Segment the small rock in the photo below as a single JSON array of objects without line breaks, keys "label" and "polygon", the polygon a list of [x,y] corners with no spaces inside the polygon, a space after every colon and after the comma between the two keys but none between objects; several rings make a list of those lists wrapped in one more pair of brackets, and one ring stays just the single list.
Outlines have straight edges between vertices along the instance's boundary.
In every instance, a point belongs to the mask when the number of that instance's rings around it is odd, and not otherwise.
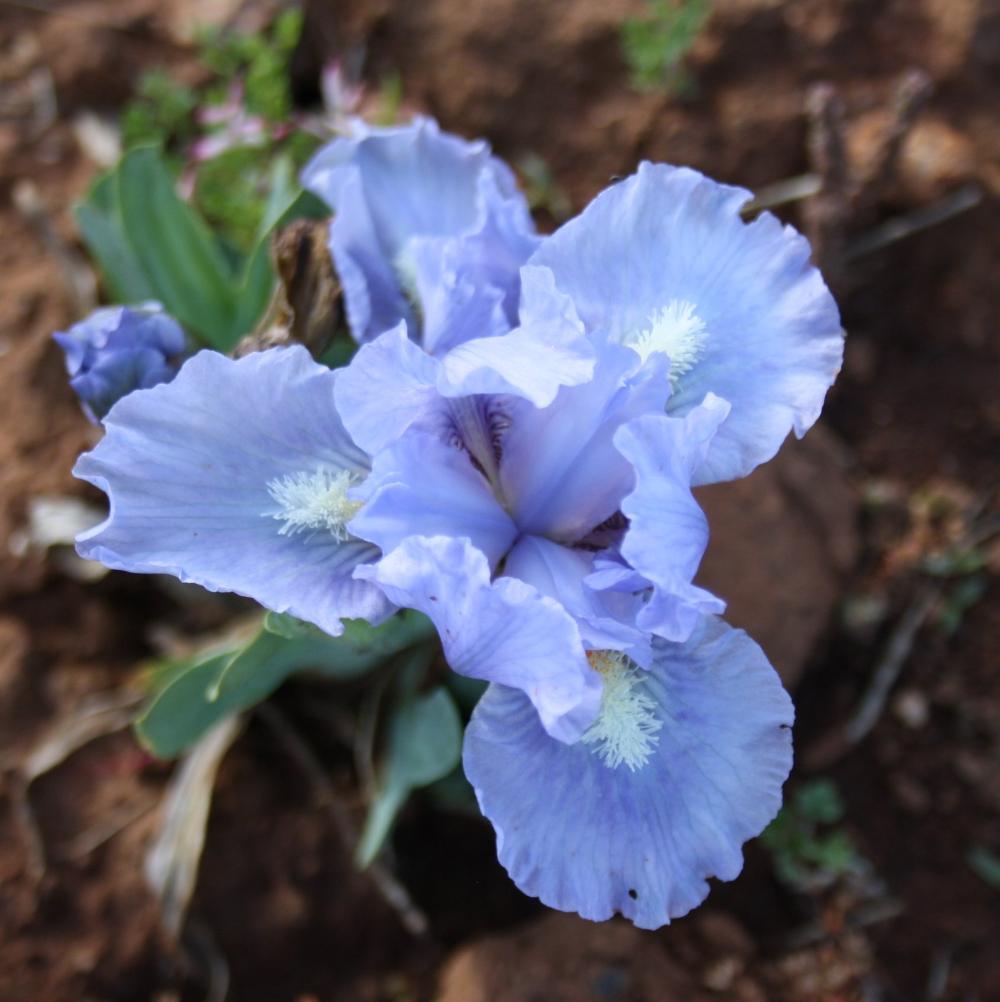
[{"label": "small rock", "polygon": [[459,949],[444,966],[436,1002],[705,1002],[716,997],[699,989],[693,976],[664,952],[655,936],[640,931],[623,922],[592,923],[570,915],[554,913],[513,932],[489,937]]},{"label": "small rock", "polygon": [[712,538],[698,578],[699,583],[727,601],[726,621],[747,631],[762,647],[788,687],[793,689],[829,625],[841,596],[845,576],[854,566],[859,547],[857,531],[858,497],[848,479],[843,448],[833,434],[817,426],[801,442],[790,438],[776,458],[743,480],[700,489],[697,495],[707,514]]},{"label": "small rock", "polygon": [[728,956],[714,962],[705,970],[702,980],[704,986],[716,992],[722,992],[729,991],[743,970],[743,963],[738,957]]},{"label": "small rock", "polygon": [[919,119],[903,144],[899,166],[900,185],[906,198],[918,203],[936,200],[963,183],[975,177],[977,170],[977,158],[975,148],[969,138],[941,119],[926,116]]},{"label": "small rock", "polygon": [[930,708],[926,695],[918,690],[908,689],[899,693],[893,704],[893,709],[898,719],[913,730],[924,728],[928,722],[930,717]]}]

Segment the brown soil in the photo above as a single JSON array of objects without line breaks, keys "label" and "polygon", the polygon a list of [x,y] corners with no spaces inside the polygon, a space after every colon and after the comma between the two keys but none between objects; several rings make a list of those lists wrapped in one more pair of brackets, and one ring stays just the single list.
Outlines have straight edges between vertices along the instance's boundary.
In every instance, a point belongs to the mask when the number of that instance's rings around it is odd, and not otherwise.
[{"label": "brown soil", "polygon": [[[840,739],[888,638],[927,580],[915,570],[922,555],[955,536],[954,514],[920,514],[920,489],[990,510],[1000,478],[1000,406],[997,402],[1000,212],[993,196],[1000,185],[1000,12],[990,0],[720,0],[690,59],[697,91],[685,100],[631,90],[617,41],[617,25],[642,3],[601,0],[428,0],[418,5],[354,0],[313,4],[298,84],[307,97],[317,57],[365,40],[371,77],[398,69],[409,101],[438,115],[446,129],[488,136],[505,157],[541,153],[577,207],[643,156],[687,164],[753,188],[807,170],[805,94],[812,82],[832,80],[848,104],[852,151],[861,161],[898,74],[913,66],[927,71],[936,88],[895,183],[861,219],[846,221],[855,233],[974,181],[986,197],[973,211],[853,263],[837,282],[849,342],[846,365],[826,410],[826,429],[751,480],[705,499],[718,528],[706,574],[797,687],[799,772],[833,776],[847,801],[847,828],[872,868],[864,884],[796,895],[776,883],[766,852],[752,846],[743,878],[714,892],[707,909],[654,934],[549,915],[513,890],[497,863],[486,825],[417,801],[396,837],[396,871],[432,921],[430,937],[415,941],[351,864],[328,816],[271,731],[254,721],[223,764],[189,930],[180,949],[163,936],[141,872],[155,811],[90,851],[79,842],[117,813],[154,808],[170,770],[142,756],[125,733],[98,740],[33,785],[30,794],[46,851],[47,871],[37,877],[11,780],[0,793],[0,998],[14,1002],[206,998],[206,958],[225,957],[235,1002],[330,1000],[726,999],[801,1002],[1000,999],[1000,894],[969,867],[970,849],[1000,850],[999,552],[990,554],[989,588],[951,634],[931,615],[871,736],[849,748]],[[8,770],[86,698],[116,686],[153,647],[152,625],[190,633],[227,617],[225,600],[203,610],[151,581],[116,575],[86,585],[36,553],[16,556],[6,544],[24,525],[31,497],[85,494],[68,470],[94,435],[77,410],[49,336],[79,310],[51,241],[15,205],[16,187],[30,181],[58,244],[76,247],[69,207],[95,172],[73,136],[77,111],[120,107],[142,68],[161,63],[191,74],[191,53],[176,39],[179,2],[68,0],[52,12],[0,6],[0,283],[0,542],[0,761]],[[279,697],[337,776],[344,753],[303,711],[302,688]],[[33,103],[30,80],[51,81],[58,114],[48,119]],[[876,618],[839,617],[861,598],[882,609]]]}]

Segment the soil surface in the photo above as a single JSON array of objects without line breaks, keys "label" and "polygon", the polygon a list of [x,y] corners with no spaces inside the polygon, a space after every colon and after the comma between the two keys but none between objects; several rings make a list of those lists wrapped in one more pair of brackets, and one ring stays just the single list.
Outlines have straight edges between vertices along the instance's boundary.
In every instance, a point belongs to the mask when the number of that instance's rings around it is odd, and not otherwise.
[{"label": "soil surface", "polygon": [[[891,180],[835,221],[849,247],[892,219],[943,204],[965,185],[980,195],[976,207],[874,251],[829,263],[848,336],[845,366],[818,429],[747,481],[703,494],[715,532],[703,579],[730,601],[731,617],[761,641],[797,697],[797,764],[790,791],[819,776],[836,781],[859,864],[852,876],[797,890],[778,880],[768,851],[752,844],[740,880],[716,887],[706,907],[654,934],[552,914],[516,892],[497,863],[486,823],[416,799],[403,818],[390,863],[431,923],[427,936],[413,937],[368,878],[355,872],[324,799],[272,727],[254,717],[221,766],[192,914],[179,944],[164,933],[142,869],[171,767],[148,759],[124,730],[93,741],[23,789],[17,771],[89,703],[120,686],[163,637],[217,628],[242,607],[221,597],[206,604],[152,580],[115,574],[87,582],[64,552],[33,549],[25,535],[37,498],[66,497],[100,503],[69,475],[75,456],[96,439],[70,393],[51,332],[75,320],[95,299],[69,211],[97,170],[79,141],[81,113],[113,114],[128,98],[142,69],[159,64],[190,78],[192,19],[236,16],[238,2],[67,0],[59,4],[0,4],[0,709],[0,1000],[15,1002],[221,999],[249,1002],[617,1000],[791,1002],[986,1002],[1000,998],[1000,888],[983,873],[984,854],[1000,857],[1000,550],[996,534],[1000,477],[1000,284],[995,280],[1000,251],[1000,10],[992,0],[719,0],[688,61],[693,88],[683,97],[633,90],[617,38],[621,21],[644,4],[603,0],[429,0],[415,5],[376,0],[312,3],[296,70],[296,92],[309,101],[322,60],[364,47],[368,82],[399,72],[407,104],[434,113],[448,130],[487,137],[513,163],[541,155],[575,209],[643,157],[687,164],[754,190],[809,170],[807,97],[813,84],[830,82],[844,101],[851,162],[859,171],[873,155],[902,73],[921,69],[934,87]],[[305,682],[278,694],[280,713],[297,723],[339,790],[347,756],[313,715]],[[928,574],[927,561],[956,549],[976,552],[976,573]],[[872,680],[895,658],[898,671],[883,702],[871,699]],[[795,203],[776,209],[789,223],[810,226],[810,205]]]}]

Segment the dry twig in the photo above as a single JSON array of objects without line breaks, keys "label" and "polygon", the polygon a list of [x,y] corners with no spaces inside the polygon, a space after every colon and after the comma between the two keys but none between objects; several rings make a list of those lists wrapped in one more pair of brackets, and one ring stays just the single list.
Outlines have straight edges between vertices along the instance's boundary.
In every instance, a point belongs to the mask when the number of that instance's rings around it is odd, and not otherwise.
[{"label": "dry twig", "polygon": [[[348,811],[341,801],[316,756],[282,713],[271,703],[265,702],[256,708],[256,712],[283,744],[287,753],[300,768],[312,784],[318,804],[327,810],[345,847],[354,846],[359,835]],[[386,902],[396,911],[404,927],[415,937],[425,937],[429,931],[429,921],[412,899],[407,890],[381,861],[376,860],[365,870]]]}]

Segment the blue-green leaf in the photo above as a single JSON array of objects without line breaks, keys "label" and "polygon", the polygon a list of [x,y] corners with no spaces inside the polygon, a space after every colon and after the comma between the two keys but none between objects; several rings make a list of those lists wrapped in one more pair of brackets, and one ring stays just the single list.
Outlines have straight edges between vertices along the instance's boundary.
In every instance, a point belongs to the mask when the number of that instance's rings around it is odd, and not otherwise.
[{"label": "blue-green leaf", "polygon": [[183,325],[217,349],[227,351],[233,347],[242,332],[237,327],[236,278],[207,225],[176,193],[174,179],[155,147],[138,147],[128,152],[119,164],[116,174],[122,224],[129,243],[157,298]]},{"label": "blue-green leaf", "polygon": [[74,207],[75,221],[82,237],[99,268],[106,288],[114,300],[126,304],[141,303],[155,298],[155,293],[132,249],[125,234],[118,205],[115,173],[110,170],[99,177],[83,200]]},{"label": "blue-green leaf", "polygon": [[191,745],[212,725],[227,716],[246,710],[266,699],[293,673],[309,671],[337,680],[350,680],[387,660],[396,653],[426,638],[432,628],[425,618],[415,613],[400,613],[376,628],[362,621],[348,621],[343,635],[335,639],[314,628],[301,627],[301,632],[293,633],[291,616],[278,619],[285,632],[275,632],[275,620],[246,643],[208,655],[198,655],[185,664],[174,664],[164,676],[164,682],[135,724],[139,740],[157,757],[172,758]]},{"label": "blue-green leaf", "polygon": [[364,829],[356,850],[356,858],[359,865],[366,866],[376,857],[391,829],[396,816],[412,790],[428,785],[448,775],[460,761],[462,730],[461,720],[452,698],[444,687],[440,686],[426,693],[410,695],[395,707],[389,718],[387,738],[376,793],[370,806]]}]

